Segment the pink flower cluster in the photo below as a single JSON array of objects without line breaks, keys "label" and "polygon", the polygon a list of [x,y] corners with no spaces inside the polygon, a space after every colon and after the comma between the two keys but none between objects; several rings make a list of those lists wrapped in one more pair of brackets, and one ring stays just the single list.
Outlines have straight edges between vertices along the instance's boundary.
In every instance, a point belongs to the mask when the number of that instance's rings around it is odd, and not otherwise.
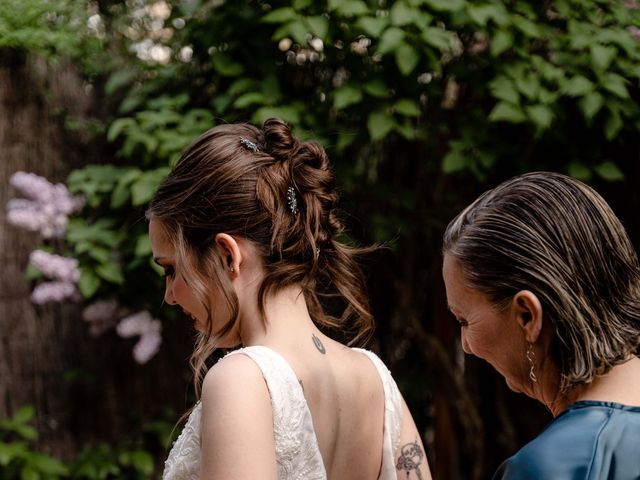
[{"label": "pink flower cluster", "polygon": [[39,284],[35,287],[32,293],[32,301],[37,304],[42,304],[54,301],[58,301],[77,296],[76,285],[80,277],[80,272],[78,268],[78,260],[73,258],[69,258],[53,254],[40,250],[34,250],[30,255],[30,263],[51,280]]},{"label": "pink flower cluster", "polygon": [[80,196],[73,196],[64,184],[52,184],[45,178],[32,173],[16,172],[11,176],[10,183],[27,198],[10,200],[7,205],[7,219],[12,224],[31,231],[38,231],[45,238],[58,238],[64,235],[68,222],[68,216],[74,212],[80,210],[84,205],[84,199]]},{"label": "pink flower cluster", "polygon": [[83,319],[90,324],[89,332],[92,337],[97,337],[112,327],[117,323],[117,319],[126,315],[126,309],[119,305],[116,299],[102,299],[96,301],[84,308],[82,315]]},{"label": "pink flower cluster", "polygon": [[146,364],[158,351],[162,342],[161,331],[161,322],[152,318],[151,314],[147,311],[141,311],[123,318],[116,327],[117,334],[125,338],[136,336],[140,337],[133,350],[134,359],[140,364]]}]

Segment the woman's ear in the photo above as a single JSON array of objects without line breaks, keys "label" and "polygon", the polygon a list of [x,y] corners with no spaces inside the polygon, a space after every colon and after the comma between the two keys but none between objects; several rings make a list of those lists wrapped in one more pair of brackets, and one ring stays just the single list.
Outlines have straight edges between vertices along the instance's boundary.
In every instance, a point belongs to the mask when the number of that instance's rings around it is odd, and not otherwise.
[{"label": "woman's ear", "polygon": [[232,278],[236,278],[240,271],[240,266],[242,262],[242,256],[241,251],[237,242],[232,236],[225,233],[220,233],[216,235],[215,240],[218,247],[225,260],[225,266],[229,272]]},{"label": "woman's ear", "polygon": [[511,305],[512,312],[516,317],[518,323],[525,333],[526,340],[531,343],[536,343],[542,329],[543,315],[542,306],[536,295],[530,291],[526,290],[521,290],[513,298]]}]

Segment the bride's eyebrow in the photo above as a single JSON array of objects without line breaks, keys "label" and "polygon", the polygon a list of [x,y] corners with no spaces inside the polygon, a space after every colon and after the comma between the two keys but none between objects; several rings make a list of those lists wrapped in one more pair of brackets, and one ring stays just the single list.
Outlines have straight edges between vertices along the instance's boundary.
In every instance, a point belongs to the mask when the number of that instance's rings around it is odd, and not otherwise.
[{"label": "bride's eyebrow", "polygon": [[154,262],[161,266],[163,266],[162,262],[167,258],[165,257],[153,257]]}]

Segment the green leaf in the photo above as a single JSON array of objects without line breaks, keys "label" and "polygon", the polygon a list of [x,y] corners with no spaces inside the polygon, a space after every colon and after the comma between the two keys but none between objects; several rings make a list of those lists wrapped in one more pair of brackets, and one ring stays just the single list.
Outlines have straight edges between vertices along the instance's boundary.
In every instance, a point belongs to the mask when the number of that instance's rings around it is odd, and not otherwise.
[{"label": "green leaf", "polygon": [[526,111],[528,115],[531,119],[536,125],[539,129],[544,130],[548,129],[550,126],[554,117],[554,114],[552,109],[546,105],[538,104],[540,105],[535,105],[526,107]]},{"label": "green leaf", "polygon": [[542,32],[538,25],[526,18],[517,14],[510,17],[514,26],[528,37],[537,38],[542,37]]},{"label": "green leaf", "polygon": [[358,0],[329,0],[329,10],[335,10],[341,15],[346,17],[355,16],[360,16],[369,13],[369,9],[366,4],[362,1]]},{"label": "green leaf", "polygon": [[212,62],[213,66],[221,75],[230,77],[234,77],[243,74],[245,70],[243,65],[233,61],[229,56],[223,53],[216,53],[212,55]]},{"label": "green leaf", "polygon": [[592,58],[592,62],[595,68],[599,70],[606,70],[609,66],[615,57],[617,53],[617,49],[597,44],[593,44],[590,48]]},{"label": "green leaf", "polygon": [[293,8],[287,7],[279,8],[272,11],[265,15],[261,20],[262,22],[267,23],[280,24],[295,20],[299,17]]},{"label": "green leaf", "polygon": [[85,268],[81,268],[81,272],[80,277],[78,284],[79,289],[84,298],[89,298],[93,296],[99,288],[101,281],[99,277],[92,271]]},{"label": "green leaf", "polygon": [[495,106],[489,115],[489,119],[495,122],[500,121],[504,121],[512,123],[520,123],[525,121],[526,117],[520,107],[501,100]]},{"label": "green leaf", "polygon": [[37,430],[33,427],[29,425],[17,425],[15,428],[16,433],[21,437],[26,440],[35,440],[38,436]]},{"label": "green leaf", "polygon": [[424,27],[421,37],[428,44],[432,46],[441,51],[448,51],[451,47],[452,33],[445,30],[441,28],[435,27]]},{"label": "green leaf", "polygon": [[367,35],[373,38],[378,38],[389,22],[388,17],[361,17],[355,22],[355,26],[360,29],[364,31]]},{"label": "green leaf", "polygon": [[44,474],[46,476],[56,476],[67,475],[68,471],[64,464],[58,460],[37,452],[30,452],[25,459],[27,463],[40,473]]},{"label": "green leaf", "polygon": [[540,90],[540,82],[538,77],[534,74],[530,72],[526,72],[521,76],[520,76],[515,79],[515,83],[519,91],[529,99],[536,99]]},{"label": "green leaf", "polygon": [[324,39],[327,35],[329,28],[329,21],[323,16],[314,16],[312,17],[306,17],[305,21],[308,25],[310,31],[318,37]]},{"label": "green leaf", "polygon": [[301,45],[306,45],[308,41],[310,33],[309,28],[302,20],[294,21],[288,24],[288,28],[291,35],[296,42]]},{"label": "green leaf", "polygon": [[463,0],[425,0],[422,2],[431,7],[433,10],[445,12],[455,12],[460,11],[467,6],[467,2]]},{"label": "green leaf", "polygon": [[295,125],[300,123],[300,111],[297,107],[290,105],[292,106],[266,107],[262,107],[255,112],[252,117],[252,122],[256,124],[263,124],[268,118],[277,117]]},{"label": "green leaf", "polygon": [[608,73],[602,81],[603,88],[621,98],[625,100],[630,99],[629,93],[626,87],[626,80],[620,75],[613,73]]},{"label": "green leaf", "polygon": [[307,8],[313,4],[313,0],[294,0],[293,3],[293,8],[297,10],[301,10]]},{"label": "green leaf", "polygon": [[623,123],[619,113],[616,111],[610,111],[609,115],[605,121],[604,128],[605,135],[608,140],[613,140],[617,135],[622,128],[623,127]]},{"label": "green leaf", "polygon": [[399,0],[397,0],[392,6],[389,13],[391,24],[396,26],[400,26],[408,24],[412,22],[417,12],[413,9],[407,6],[406,2]]},{"label": "green leaf", "polygon": [[125,281],[121,266],[118,263],[112,262],[111,263],[99,265],[96,269],[98,276],[105,280],[118,285],[123,285]]},{"label": "green leaf", "polygon": [[591,120],[598,112],[602,107],[604,103],[604,97],[600,93],[596,92],[591,92],[586,95],[579,101],[579,105],[584,115],[587,120]]},{"label": "green leaf", "polygon": [[344,85],[333,92],[334,98],[334,108],[340,110],[345,108],[351,105],[359,103],[363,97],[362,92],[360,89],[350,85]]},{"label": "green leaf", "polygon": [[468,161],[466,157],[460,149],[452,148],[445,156],[442,161],[442,171],[448,174],[457,172],[465,169],[468,165]]},{"label": "green leaf", "polygon": [[18,442],[6,443],[0,442],[0,465],[5,466],[12,462],[15,458],[19,458],[23,457],[28,450],[26,444],[22,442]]},{"label": "green leaf", "polygon": [[264,95],[260,92],[247,92],[237,98],[233,104],[234,108],[242,109],[254,104],[265,104],[265,99]]},{"label": "green leaf", "polygon": [[402,42],[401,44],[395,52],[395,58],[397,66],[401,73],[405,76],[409,75],[415,68],[418,63],[419,59],[419,55],[417,51],[412,47],[406,43]]},{"label": "green leaf", "polygon": [[14,415],[13,418],[14,421],[23,424],[30,422],[34,418],[35,414],[35,410],[33,406],[27,405],[29,406],[24,406],[17,410]]},{"label": "green leaf", "polygon": [[112,142],[118,137],[125,131],[131,128],[137,127],[135,120],[132,118],[119,118],[112,122],[108,130],[107,137],[108,142]]},{"label": "green leaf", "polygon": [[416,134],[416,128],[411,122],[407,121],[403,123],[396,125],[395,130],[407,140],[415,140],[417,135]]},{"label": "green leaf", "polygon": [[494,98],[501,100],[503,100],[515,105],[519,104],[520,100],[520,96],[513,81],[509,78],[503,75],[501,75],[494,78],[489,84],[489,88]]},{"label": "green leaf", "polygon": [[137,206],[143,205],[150,201],[154,193],[163,179],[168,173],[168,168],[165,167],[145,172],[133,183],[131,187],[132,205]]},{"label": "green leaf", "polygon": [[490,49],[492,56],[496,57],[513,46],[513,37],[510,31],[502,30],[498,30],[491,40],[490,45]]},{"label": "green leaf", "polygon": [[109,96],[113,95],[117,90],[124,87],[129,84],[135,79],[137,75],[137,71],[133,69],[128,70],[121,70],[113,72],[109,77],[105,84],[104,89],[105,93]]},{"label": "green leaf", "polygon": [[421,111],[417,104],[413,101],[408,99],[399,99],[394,105],[394,110],[401,114],[405,116],[413,117],[417,117],[421,115]]},{"label": "green leaf", "polygon": [[586,166],[579,163],[574,162],[569,164],[568,169],[568,174],[573,177],[579,180],[584,181],[588,181],[591,179],[592,173],[590,169]]},{"label": "green leaf", "polygon": [[29,464],[25,464],[21,469],[20,480],[41,480],[41,477],[39,473]]},{"label": "green leaf", "polygon": [[133,168],[121,176],[118,181],[115,188],[113,190],[111,197],[111,208],[116,209],[124,205],[130,199],[130,187],[133,182],[139,178],[142,172],[138,168]]},{"label": "green leaf", "polygon": [[395,122],[391,116],[382,112],[373,112],[368,117],[367,125],[370,137],[374,141],[378,141],[384,138],[395,127]]},{"label": "green leaf", "polygon": [[152,254],[152,249],[150,240],[148,234],[144,234],[137,237],[136,244],[134,252],[136,256],[140,257],[144,257],[148,256]]},{"label": "green leaf", "polygon": [[154,467],[154,461],[152,456],[148,453],[144,451],[139,450],[137,451],[131,452],[131,461],[136,470],[145,476],[149,476],[153,473]]},{"label": "green leaf", "polygon": [[616,164],[610,161],[606,161],[601,164],[595,167],[594,166],[594,170],[600,177],[609,182],[620,181],[624,180],[625,177],[623,173]]},{"label": "green leaf", "polygon": [[404,31],[396,27],[389,27],[381,36],[377,51],[381,54],[384,54],[396,49],[402,44],[404,37]]},{"label": "green leaf", "polygon": [[563,93],[567,95],[575,97],[578,96],[583,96],[593,91],[595,87],[593,83],[583,76],[579,75],[576,75],[571,78],[564,81],[561,85]]},{"label": "green leaf", "polygon": [[374,97],[379,98],[388,98],[390,95],[389,88],[383,79],[379,78],[371,80],[363,85],[363,90],[368,94]]},{"label": "green leaf", "polygon": [[494,16],[495,12],[495,6],[487,4],[483,5],[471,5],[466,9],[467,13],[472,20],[477,24],[483,27],[487,24],[488,20]]}]

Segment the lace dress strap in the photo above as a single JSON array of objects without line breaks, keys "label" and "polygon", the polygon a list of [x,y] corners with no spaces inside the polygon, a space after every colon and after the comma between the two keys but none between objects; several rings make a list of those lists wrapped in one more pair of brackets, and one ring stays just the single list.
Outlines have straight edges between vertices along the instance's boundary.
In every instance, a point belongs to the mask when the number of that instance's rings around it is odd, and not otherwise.
[{"label": "lace dress strap", "polygon": [[395,453],[399,445],[401,424],[402,424],[402,398],[398,388],[390,372],[386,366],[375,353],[361,348],[353,348],[353,350],[363,353],[369,358],[375,366],[380,376],[383,385],[385,400],[385,411],[384,426],[382,467],[378,480],[395,480],[397,476],[395,465]]},{"label": "lace dress strap", "polygon": [[311,415],[301,386],[292,368],[282,356],[270,348],[262,346],[253,346],[238,349],[227,355],[242,354],[251,358],[261,370],[270,394],[273,416],[275,446],[279,480],[326,480],[326,474],[322,458],[319,449]]},{"label": "lace dress strap", "polygon": [[199,480],[200,472],[201,451],[200,446],[201,416],[201,404],[199,401],[193,408],[181,433],[174,443],[166,462],[162,477],[163,480]]}]

